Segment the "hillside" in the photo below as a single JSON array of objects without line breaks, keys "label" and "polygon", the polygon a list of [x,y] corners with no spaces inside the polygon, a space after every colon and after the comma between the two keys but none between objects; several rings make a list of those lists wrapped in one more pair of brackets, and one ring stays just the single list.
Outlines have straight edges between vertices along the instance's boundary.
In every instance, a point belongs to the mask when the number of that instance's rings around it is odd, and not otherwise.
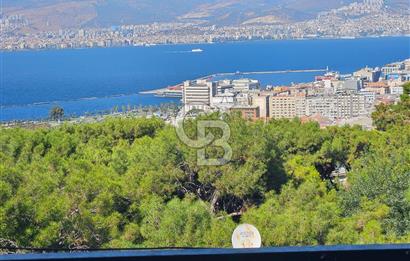
[{"label": "hillside", "polygon": [[[356,1],[350,0],[293,0],[289,1],[283,0],[3,0],[3,15],[22,15],[29,20],[33,30],[45,30],[75,27],[96,27],[126,24],[133,24],[159,22],[194,22],[206,24],[227,25],[234,25],[254,23],[283,23],[308,20],[314,18],[321,12],[339,8]],[[391,0],[384,3],[392,10],[408,9],[408,0]]]}]

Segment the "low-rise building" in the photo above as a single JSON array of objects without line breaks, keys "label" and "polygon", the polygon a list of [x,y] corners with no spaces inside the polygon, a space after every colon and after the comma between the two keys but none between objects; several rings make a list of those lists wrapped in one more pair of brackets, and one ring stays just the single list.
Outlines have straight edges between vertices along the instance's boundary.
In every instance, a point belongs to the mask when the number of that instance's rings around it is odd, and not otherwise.
[{"label": "low-rise building", "polygon": [[252,105],[244,106],[237,105],[231,108],[230,109],[231,112],[238,112],[241,114],[242,118],[249,120],[256,120],[260,118],[260,117],[259,107],[257,106],[250,106]]},{"label": "low-rise building", "polygon": [[246,92],[252,90],[259,89],[260,87],[259,81],[251,79],[244,78],[242,79],[232,80],[231,84],[233,85],[233,89],[236,91],[241,92]]},{"label": "low-rise building", "polygon": [[212,99],[211,107],[214,108],[224,111],[228,111],[227,110],[235,105],[235,94],[231,92],[225,92],[227,93],[223,93],[215,95]]},{"label": "low-rise building", "polygon": [[404,62],[405,70],[410,72],[410,59],[406,59]]},{"label": "low-rise building", "polygon": [[405,69],[405,63],[403,62],[396,62],[394,63],[388,64],[382,67],[381,70],[384,75],[386,75],[394,73],[398,73],[402,70]]},{"label": "low-rise building", "polygon": [[402,95],[404,92],[404,90],[402,86],[393,86],[389,88],[390,90],[390,94],[397,95]]},{"label": "low-rise building", "polygon": [[235,105],[246,106],[250,105],[251,103],[251,93],[247,92],[238,92],[234,94],[236,95],[235,96],[234,101]]},{"label": "low-rise building", "polygon": [[360,70],[353,73],[353,76],[358,79],[370,82],[374,82],[378,81],[381,75],[381,72],[379,68],[374,69],[366,67],[367,68],[360,69]]},{"label": "low-rise building", "polygon": [[217,82],[217,94],[222,94],[228,92],[233,92],[233,85],[231,80],[222,80]]},{"label": "low-rise building", "polygon": [[345,79],[347,80],[340,81],[340,83],[336,91],[342,92],[345,91],[351,91],[355,92],[359,91],[362,87],[363,85],[362,80],[352,79]]},{"label": "low-rise building", "polygon": [[387,83],[383,81],[384,82],[370,82],[365,84],[365,88],[363,90],[367,92],[373,92],[379,95],[383,95],[388,93],[389,91],[389,87]]}]

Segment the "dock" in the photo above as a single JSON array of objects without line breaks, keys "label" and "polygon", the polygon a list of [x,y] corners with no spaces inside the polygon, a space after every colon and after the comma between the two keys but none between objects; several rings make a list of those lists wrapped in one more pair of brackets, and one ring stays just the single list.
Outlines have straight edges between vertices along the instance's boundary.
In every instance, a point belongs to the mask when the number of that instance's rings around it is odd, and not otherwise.
[{"label": "dock", "polygon": [[[211,79],[217,77],[231,76],[238,75],[244,75],[267,74],[274,74],[297,73],[304,73],[315,72],[320,73],[327,72],[330,70],[327,68],[325,69],[310,69],[288,70],[282,70],[260,71],[250,71],[242,72],[238,71],[234,72],[230,72],[218,73],[205,76],[195,79],[196,80],[200,80]],[[168,88],[162,88],[160,89],[144,91],[138,92],[141,94],[152,94],[156,96],[163,97],[178,97],[178,98],[182,97],[182,90],[171,90]]]},{"label": "dock", "polygon": [[157,89],[153,90],[143,91],[139,92],[139,94],[149,94],[160,97],[178,98],[182,98],[182,90],[171,90],[168,88],[160,88],[162,89]]},{"label": "dock", "polygon": [[325,69],[308,69],[288,70],[281,70],[261,71],[250,71],[240,72],[242,71],[230,72],[219,73],[208,75],[197,79],[200,79],[198,80],[204,79],[223,76],[243,75],[262,74],[275,74],[294,73],[300,73],[319,72],[317,73],[323,72],[327,72],[330,70],[327,68]]}]

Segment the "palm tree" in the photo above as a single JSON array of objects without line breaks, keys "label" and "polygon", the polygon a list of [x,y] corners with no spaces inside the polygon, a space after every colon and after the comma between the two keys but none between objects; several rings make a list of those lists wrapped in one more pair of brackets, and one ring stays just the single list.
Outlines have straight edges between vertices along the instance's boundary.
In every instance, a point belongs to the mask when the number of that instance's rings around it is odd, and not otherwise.
[{"label": "palm tree", "polygon": [[50,115],[49,115],[51,120],[55,120],[60,121],[62,118],[63,120],[64,114],[64,109],[62,107],[58,106],[53,106],[55,107],[52,107],[50,111]]}]

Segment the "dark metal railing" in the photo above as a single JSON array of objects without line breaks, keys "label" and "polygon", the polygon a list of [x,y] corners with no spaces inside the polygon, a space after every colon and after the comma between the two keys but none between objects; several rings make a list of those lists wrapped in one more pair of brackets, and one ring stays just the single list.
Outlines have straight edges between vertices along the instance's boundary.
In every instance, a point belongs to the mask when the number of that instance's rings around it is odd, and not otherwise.
[{"label": "dark metal railing", "polygon": [[117,250],[65,252],[42,253],[32,254],[20,254],[0,255],[0,260],[40,261],[45,260],[81,261],[108,260],[119,261],[142,260],[177,260],[181,261],[188,260],[200,261],[205,260],[221,260],[225,261],[230,260],[244,260],[257,261],[270,260],[279,261],[316,260],[324,261],[328,260],[337,261],[349,261],[358,260],[363,261],[367,260],[410,261],[410,244],[399,244],[397,245],[351,245],[329,246],[295,247],[282,247],[251,249],[161,249],[125,250]]}]

